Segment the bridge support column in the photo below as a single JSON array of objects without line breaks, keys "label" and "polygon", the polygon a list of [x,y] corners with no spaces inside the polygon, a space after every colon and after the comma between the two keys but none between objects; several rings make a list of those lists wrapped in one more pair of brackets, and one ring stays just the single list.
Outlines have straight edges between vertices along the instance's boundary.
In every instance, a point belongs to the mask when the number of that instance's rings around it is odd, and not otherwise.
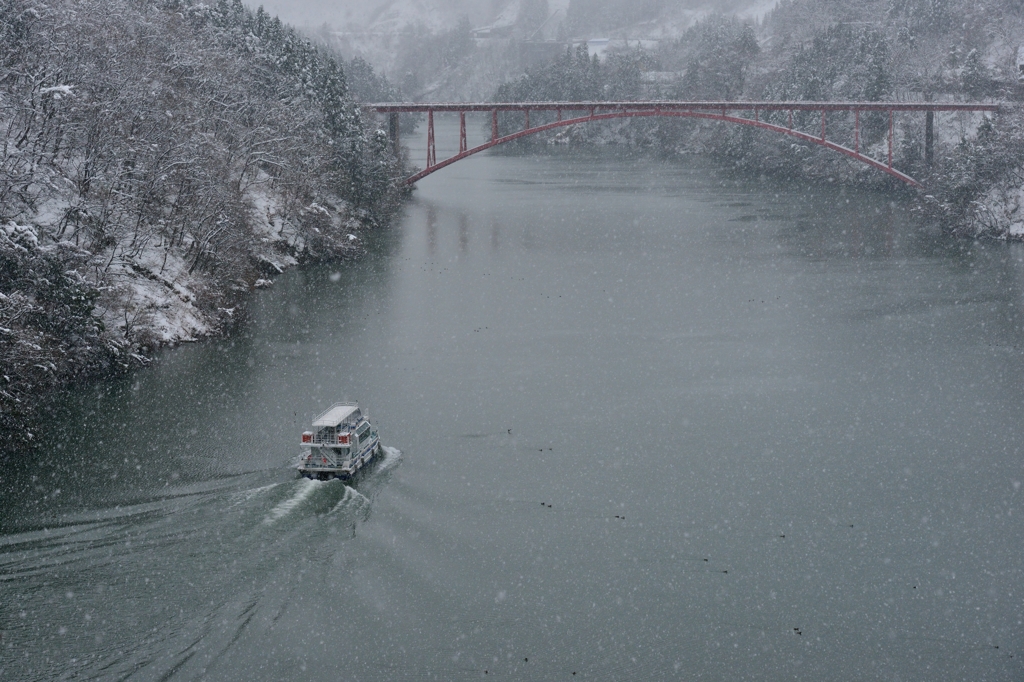
[{"label": "bridge support column", "polygon": [[889,112],[889,123],[888,146],[888,168],[891,170],[893,166],[893,149],[894,127],[894,114],[891,109]]},{"label": "bridge support column", "polygon": [[932,166],[934,159],[934,111],[929,110],[926,114],[925,137],[925,161],[928,166]]},{"label": "bridge support column", "polygon": [[493,142],[498,139],[498,114],[497,109],[492,109],[492,137],[491,141]]},{"label": "bridge support column", "polygon": [[460,113],[460,139],[459,152],[460,154],[466,152],[468,147],[467,143],[466,120],[466,115],[464,111]]},{"label": "bridge support column", "polygon": [[400,114],[397,112],[389,113],[389,136],[391,141],[393,153],[396,157],[400,157]]},{"label": "bridge support column", "polygon": [[433,110],[428,110],[428,137],[427,144],[428,146],[426,168],[429,169],[433,167],[436,163],[436,154]]},{"label": "bridge support column", "polygon": [[855,109],[855,120],[854,143],[854,148],[855,152],[859,155],[860,151],[860,111]]}]

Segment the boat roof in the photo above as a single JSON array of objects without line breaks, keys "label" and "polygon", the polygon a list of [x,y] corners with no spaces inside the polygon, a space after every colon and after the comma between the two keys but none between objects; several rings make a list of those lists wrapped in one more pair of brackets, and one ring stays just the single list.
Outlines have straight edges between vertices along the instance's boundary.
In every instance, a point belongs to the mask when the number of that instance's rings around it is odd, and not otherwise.
[{"label": "boat roof", "polygon": [[357,404],[336,404],[317,417],[313,422],[313,427],[321,427],[336,426],[342,423],[354,413],[358,412],[359,408]]}]

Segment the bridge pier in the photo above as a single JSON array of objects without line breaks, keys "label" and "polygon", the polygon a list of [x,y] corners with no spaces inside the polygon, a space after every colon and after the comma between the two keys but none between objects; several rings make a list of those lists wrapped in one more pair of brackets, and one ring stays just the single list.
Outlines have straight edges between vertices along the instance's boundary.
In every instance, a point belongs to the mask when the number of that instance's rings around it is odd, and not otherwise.
[{"label": "bridge pier", "polygon": [[435,141],[434,118],[434,113],[432,109],[428,111],[428,145],[426,167],[429,171],[436,163],[436,148]]},{"label": "bridge pier", "polygon": [[928,166],[932,166],[934,159],[934,112],[930,110],[926,114],[925,137],[925,161]]},{"label": "bridge pier", "polygon": [[400,114],[397,112],[391,112],[389,115],[389,136],[391,141],[393,153],[400,158],[400,133],[399,120]]},{"label": "bridge pier", "polygon": [[[860,110],[858,109],[854,111],[855,116],[854,135],[854,151],[858,156],[860,153]],[[793,128],[791,124],[789,128]]]},{"label": "bridge pier", "polygon": [[893,153],[894,131],[894,113],[890,108],[889,113],[888,149],[888,168],[891,170],[893,166]]}]

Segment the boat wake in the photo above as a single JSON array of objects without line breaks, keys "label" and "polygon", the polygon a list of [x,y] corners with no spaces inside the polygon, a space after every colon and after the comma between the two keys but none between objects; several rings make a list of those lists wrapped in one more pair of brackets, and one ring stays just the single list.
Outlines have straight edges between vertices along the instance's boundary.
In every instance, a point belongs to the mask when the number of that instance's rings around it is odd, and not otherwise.
[{"label": "boat wake", "polygon": [[353,511],[357,513],[362,513],[369,509],[371,505],[371,500],[354,488],[346,486],[345,492],[341,500],[331,509],[330,514],[333,514],[344,511]]},{"label": "boat wake", "polygon": [[311,496],[316,490],[329,483],[308,479],[301,479],[298,484],[297,489],[294,495],[278,504],[268,513],[263,522],[265,524],[272,524],[277,521],[286,516]]},{"label": "boat wake", "polygon": [[252,499],[278,487],[282,483],[271,484],[239,491],[230,495],[230,507],[234,507],[246,503]]},{"label": "boat wake", "polygon": [[[298,482],[293,494],[273,507],[262,520],[265,525],[271,525],[285,517],[311,498],[317,491],[337,482],[333,481],[321,481],[303,478]],[[361,511],[367,510],[372,503],[370,499],[353,487],[345,486],[341,499],[331,507],[329,513],[333,514],[347,509]],[[373,477],[391,471],[402,462],[402,453],[397,448],[382,446],[382,454],[374,469]],[[241,494],[249,499],[270,490],[280,484],[252,489]],[[320,500],[321,504],[327,500]]]},{"label": "boat wake", "polygon": [[402,452],[396,448],[386,446],[382,446],[383,456],[378,468],[380,472],[388,471],[396,467],[402,461]]}]

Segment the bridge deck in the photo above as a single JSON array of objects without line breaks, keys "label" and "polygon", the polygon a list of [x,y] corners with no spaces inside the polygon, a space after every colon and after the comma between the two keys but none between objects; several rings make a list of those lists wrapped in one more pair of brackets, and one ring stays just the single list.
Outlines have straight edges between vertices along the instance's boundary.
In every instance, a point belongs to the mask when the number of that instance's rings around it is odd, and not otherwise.
[{"label": "bridge deck", "polygon": [[691,102],[669,101],[618,101],[614,102],[578,102],[462,103],[449,102],[439,103],[370,103],[361,106],[382,113],[472,112],[537,111],[612,111],[657,109],[669,111],[751,111],[756,109],[764,111],[857,111],[868,112],[872,111],[917,112],[996,111],[1007,105],[1000,103],[911,102],[874,102],[854,101],[850,102],[766,101],[703,101]]},{"label": "bridge deck", "polygon": [[[931,164],[934,114],[941,112],[997,112],[1008,105],[996,102],[903,102],[709,101],[688,102],[672,101],[632,101],[592,102],[507,102],[377,103],[361,105],[366,109],[390,115],[390,136],[397,156],[399,152],[399,134],[398,115],[402,113],[426,113],[428,130],[426,168],[405,180],[410,185],[424,177],[466,157],[519,138],[560,127],[616,118],[663,117],[681,117],[720,121],[768,130],[828,148],[882,171],[911,186],[922,188],[921,183],[893,167],[896,113],[926,112],[925,157]],[[885,162],[861,151],[861,114],[870,112],[886,113],[888,118],[887,152]],[[460,117],[460,135],[459,154],[437,162],[434,129],[434,113],[458,113]],[[832,112],[853,113],[854,121],[852,147],[826,138],[828,114]],[[471,149],[467,144],[466,113],[487,112],[491,117],[491,139]],[[794,128],[795,112],[814,112],[820,114],[820,132],[811,133]],[[523,129],[499,134],[499,116],[500,112],[521,112],[525,115]],[[531,126],[530,116],[532,112],[556,112],[558,120]],[[762,119],[761,114],[771,112],[787,112],[788,126]],[[563,112],[569,112],[571,117],[563,118]],[[739,117],[738,112],[753,112]]]}]

